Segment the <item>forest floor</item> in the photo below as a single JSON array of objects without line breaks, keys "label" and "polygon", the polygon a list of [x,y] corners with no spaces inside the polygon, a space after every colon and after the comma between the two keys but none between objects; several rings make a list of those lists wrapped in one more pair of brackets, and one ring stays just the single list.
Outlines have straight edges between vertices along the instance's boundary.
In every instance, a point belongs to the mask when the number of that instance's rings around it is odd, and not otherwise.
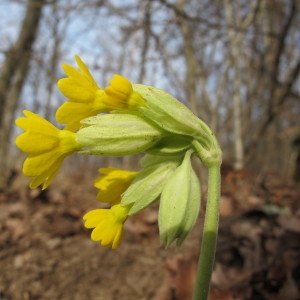
[{"label": "forest floor", "polygon": [[[66,300],[108,300],[112,299],[135,300],[187,300],[191,299],[203,222],[202,212],[195,227],[179,250],[172,246],[167,249],[160,246],[157,223],[157,205],[153,206],[141,213],[129,218],[126,224],[124,237],[119,249],[113,250],[93,242],[89,238],[90,232],[83,228],[82,215],[89,210],[95,208],[95,192],[90,179],[84,172],[63,178],[62,173],[46,191],[30,190],[26,187],[21,175],[17,177],[10,191],[0,195],[0,300],[31,300],[35,299]],[[276,175],[269,175],[257,184],[246,171],[236,172],[228,170],[223,175],[220,226],[216,258],[209,300],[249,299],[300,300],[300,189],[294,183],[286,182]]]}]

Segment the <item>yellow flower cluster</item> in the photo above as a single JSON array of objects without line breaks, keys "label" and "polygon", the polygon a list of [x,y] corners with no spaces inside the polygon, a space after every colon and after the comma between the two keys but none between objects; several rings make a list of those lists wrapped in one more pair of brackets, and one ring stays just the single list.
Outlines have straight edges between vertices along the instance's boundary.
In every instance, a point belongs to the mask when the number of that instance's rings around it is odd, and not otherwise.
[{"label": "yellow flower cluster", "polygon": [[84,215],[85,225],[86,228],[94,228],[91,235],[91,239],[94,241],[101,241],[102,246],[112,245],[112,249],[116,249],[119,245],[123,234],[123,225],[127,218],[131,205],[123,206],[120,204],[122,195],[130,185],[137,173],[118,169],[111,167],[107,168],[102,168],[98,170],[104,175],[95,180],[95,187],[100,189],[97,198],[100,202],[108,203],[112,204],[110,209],[96,209],[91,211]]},{"label": "yellow flower cluster", "polygon": [[108,111],[110,109],[102,102],[105,95],[104,91],[100,89],[86,66],[78,56],[74,56],[78,65],[79,70],[67,64],[63,64],[63,69],[68,77],[60,79],[58,82],[58,87],[64,96],[70,99],[62,104],[58,109],[56,113],[56,118],[59,123],[68,125],[65,127],[70,130],[77,130],[80,126],[80,121],[85,118],[96,115],[99,113]]},{"label": "yellow flower cluster", "polygon": [[86,66],[79,56],[75,56],[75,57],[79,70],[67,64],[63,64],[63,69],[68,77],[60,79],[58,82],[58,87],[62,94],[70,99],[59,107],[56,113],[56,120],[62,124],[66,124],[66,128],[70,130],[77,130],[81,126],[80,121],[88,117],[94,116],[100,113],[108,112],[115,109],[133,109],[137,106],[143,104],[143,99],[139,94],[133,91],[132,84],[125,78],[119,75],[115,75],[115,77],[110,80],[111,86],[106,87],[104,90],[99,87]]},{"label": "yellow flower cluster", "polygon": [[58,87],[62,94],[69,99],[56,110],[56,121],[64,125],[63,129],[58,128],[40,116],[27,110],[23,112],[25,116],[16,119],[16,125],[25,131],[16,138],[16,145],[28,155],[23,164],[23,173],[32,179],[30,187],[35,188],[41,185],[43,189],[48,187],[65,158],[73,153],[108,156],[119,156],[146,153],[140,161],[142,169],[138,172],[117,169],[112,167],[99,169],[102,176],[95,180],[95,187],[99,189],[97,196],[99,202],[109,204],[110,208],[99,208],[91,211],[84,215],[85,227],[93,229],[91,235],[92,240],[100,242],[104,246],[111,245],[113,249],[118,247],[122,238],[124,223],[130,215],[137,213],[160,198],[159,220],[160,238],[167,246],[177,239],[177,245],[181,244],[197,219],[200,205],[200,187],[198,179],[191,165],[192,156],[196,154],[207,167],[219,165],[221,160],[221,152],[213,134],[204,122],[199,119],[184,105],[166,92],[153,87],[140,84],[133,84],[121,75],[115,75],[110,81],[110,85],[102,89],[97,84],[86,65],[79,57],[75,56],[78,69],[64,63],[62,67],[67,77],[58,80]]},{"label": "yellow flower cluster", "polygon": [[[77,140],[75,132],[82,126],[80,122],[84,119],[113,110],[133,109],[138,105],[143,105],[142,96],[133,91],[131,83],[121,75],[116,75],[111,81],[111,85],[102,90],[97,84],[86,66],[79,56],[75,57],[79,70],[65,63],[61,66],[68,77],[58,80],[58,87],[62,94],[69,99],[56,110],[56,120],[60,123],[66,125],[64,129],[59,129],[40,116],[29,111],[23,111],[25,117],[21,117],[16,120],[16,125],[25,131],[16,138],[16,145],[28,155],[23,164],[23,173],[29,177],[34,177],[29,186],[34,189],[43,183],[42,189],[47,188],[55,176],[65,157],[83,148]],[[123,225],[127,218],[129,209],[131,205],[123,207],[120,203],[122,194],[129,186],[137,173],[110,167],[98,170],[104,175],[95,180],[95,185],[99,190],[97,198],[100,202],[112,204],[109,209],[98,209],[91,211],[84,215],[85,227],[94,229],[91,236],[93,241],[101,241],[103,246],[112,245],[113,250],[119,246],[123,233]]]}]

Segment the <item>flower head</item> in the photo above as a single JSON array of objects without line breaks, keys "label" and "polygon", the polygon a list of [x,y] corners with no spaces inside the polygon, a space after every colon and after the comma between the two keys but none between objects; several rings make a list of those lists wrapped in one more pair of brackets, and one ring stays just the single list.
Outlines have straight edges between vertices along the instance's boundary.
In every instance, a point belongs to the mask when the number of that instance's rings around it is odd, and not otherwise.
[{"label": "flower head", "polygon": [[126,191],[137,174],[137,172],[133,172],[125,170],[121,170],[113,167],[107,168],[99,168],[99,172],[104,175],[96,179],[94,184],[96,188],[100,189],[97,195],[97,198],[100,202],[111,203],[112,205],[120,203],[121,199],[121,195]]},{"label": "flower head", "polygon": [[94,241],[101,241],[102,246],[106,246],[111,245],[113,249],[117,249],[121,241],[123,234],[123,226],[128,216],[129,207],[118,205],[114,205],[109,209],[96,209],[89,212],[84,215],[83,218],[85,221],[84,227],[89,228],[94,228],[91,234],[91,239]]},{"label": "flower head", "polygon": [[16,125],[26,131],[16,138],[16,144],[21,150],[29,155],[26,159],[23,166],[23,173],[29,177],[34,177],[30,184],[30,188],[35,188],[44,182],[43,189],[45,189],[50,183],[57,172],[61,164],[65,157],[80,149],[80,145],[76,141],[76,134],[67,130],[61,130],[57,128],[52,124],[40,116],[29,111],[22,111],[26,117],[21,117],[16,120]]},{"label": "flower head", "polygon": [[115,108],[116,109],[135,109],[140,106],[144,105],[144,101],[142,95],[134,91],[131,82],[122,76],[117,74],[110,80],[111,86],[106,87],[105,90],[106,96],[103,100],[105,104]]},{"label": "flower head", "polygon": [[65,72],[68,77],[58,80],[58,88],[69,100],[61,105],[56,112],[56,118],[59,123],[67,124],[67,129],[72,130],[77,130],[80,126],[80,121],[85,118],[97,115],[98,113],[110,111],[110,107],[104,104],[103,99],[105,98],[105,94],[104,90],[100,89],[86,66],[79,56],[75,56],[75,59],[79,68],[79,70],[67,64],[63,64],[62,66]]}]

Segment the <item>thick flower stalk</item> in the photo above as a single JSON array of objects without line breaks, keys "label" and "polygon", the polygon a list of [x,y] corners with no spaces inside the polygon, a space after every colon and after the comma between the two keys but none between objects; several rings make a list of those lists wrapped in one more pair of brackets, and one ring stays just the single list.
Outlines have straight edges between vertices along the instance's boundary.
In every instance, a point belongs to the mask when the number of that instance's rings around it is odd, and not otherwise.
[{"label": "thick flower stalk", "polygon": [[24,152],[28,154],[23,166],[23,172],[26,176],[35,178],[30,183],[30,188],[35,188],[43,183],[43,189],[47,188],[50,183],[57,172],[65,157],[79,150],[81,147],[79,143],[77,143],[75,133],[68,130],[61,130],[57,128],[49,122],[40,116],[29,111],[23,111],[25,116],[17,119],[15,124],[25,131],[16,138],[16,145]]}]

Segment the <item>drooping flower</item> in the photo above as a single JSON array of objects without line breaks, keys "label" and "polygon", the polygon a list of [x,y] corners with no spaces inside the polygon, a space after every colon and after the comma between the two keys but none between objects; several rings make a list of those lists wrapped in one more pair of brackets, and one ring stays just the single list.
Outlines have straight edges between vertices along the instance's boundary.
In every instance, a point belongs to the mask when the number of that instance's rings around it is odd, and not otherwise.
[{"label": "drooping flower", "polygon": [[99,172],[105,176],[98,177],[95,181],[94,186],[100,190],[97,195],[97,199],[101,202],[109,203],[113,205],[120,203],[121,199],[121,195],[126,191],[137,174],[137,172],[130,171],[118,169],[113,167],[107,168],[99,168]]},{"label": "drooping flower", "polygon": [[47,188],[58,170],[65,157],[73,153],[81,148],[79,144],[76,141],[76,134],[68,130],[61,130],[59,129],[39,115],[26,110],[23,111],[25,117],[17,118],[16,125],[25,131],[16,138],[16,145],[24,152],[28,154],[28,156],[25,160],[23,166],[23,173],[29,177],[34,177],[30,184],[30,188],[35,188],[43,183],[43,189]]},{"label": "drooping flower", "polygon": [[102,246],[107,246],[111,245],[112,249],[117,249],[121,241],[123,234],[123,227],[126,220],[128,216],[129,206],[122,206],[119,204],[117,204],[108,209],[96,209],[89,212],[84,215],[83,218],[85,221],[84,227],[89,228],[94,228],[91,234],[91,240],[96,241],[100,241]]},{"label": "drooping flower", "polygon": [[103,100],[105,97],[105,92],[97,84],[84,62],[76,55],[75,57],[79,70],[68,64],[63,64],[62,67],[68,77],[60,79],[57,84],[59,89],[69,100],[62,104],[58,109],[56,113],[56,118],[59,123],[67,124],[67,129],[72,130],[77,130],[80,126],[80,121],[85,118],[96,115],[102,112],[107,112],[111,108],[104,104]]}]

